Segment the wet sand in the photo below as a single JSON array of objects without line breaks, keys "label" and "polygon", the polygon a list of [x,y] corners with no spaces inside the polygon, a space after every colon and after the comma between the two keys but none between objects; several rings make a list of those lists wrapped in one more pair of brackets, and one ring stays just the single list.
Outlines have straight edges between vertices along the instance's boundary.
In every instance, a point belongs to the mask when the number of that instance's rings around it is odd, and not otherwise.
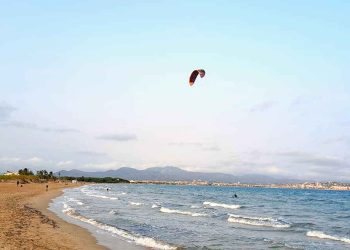
[{"label": "wet sand", "polygon": [[46,184],[35,184],[37,183],[24,184],[23,187],[17,187],[16,183],[0,183],[0,249],[107,249],[98,244],[96,240],[87,230],[72,224],[66,222],[47,209],[50,201],[54,198],[62,194],[62,189],[72,187],[77,187],[77,184],[49,183],[49,190],[46,192]]}]

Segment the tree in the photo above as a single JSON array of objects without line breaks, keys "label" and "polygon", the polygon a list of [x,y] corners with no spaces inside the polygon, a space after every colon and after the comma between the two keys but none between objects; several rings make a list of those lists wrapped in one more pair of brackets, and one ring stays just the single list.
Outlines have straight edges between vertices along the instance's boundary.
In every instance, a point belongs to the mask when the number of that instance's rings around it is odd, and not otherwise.
[{"label": "tree", "polygon": [[27,168],[23,168],[25,169],[21,169],[18,171],[19,175],[34,175],[32,171]]}]

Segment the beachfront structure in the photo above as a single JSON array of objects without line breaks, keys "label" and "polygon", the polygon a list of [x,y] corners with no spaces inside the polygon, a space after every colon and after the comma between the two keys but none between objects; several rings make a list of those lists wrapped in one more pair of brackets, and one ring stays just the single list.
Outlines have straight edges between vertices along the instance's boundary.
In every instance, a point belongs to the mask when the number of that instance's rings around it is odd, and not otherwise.
[{"label": "beachfront structure", "polygon": [[19,175],[18,172],[14,172],[8,171],[5,173],[3,174],[6,176]]}]

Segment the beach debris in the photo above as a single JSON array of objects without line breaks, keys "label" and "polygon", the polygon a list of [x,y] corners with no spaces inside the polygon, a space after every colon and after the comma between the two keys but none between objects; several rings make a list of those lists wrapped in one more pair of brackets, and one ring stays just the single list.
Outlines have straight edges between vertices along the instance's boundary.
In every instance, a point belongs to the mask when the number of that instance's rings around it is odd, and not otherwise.
[{"label": "beach debris", "polygon": [[41,221],[41,223],[45,224],[49,224],[50,225],[54,228],[58,228],[59,227],[56,221],[55,221],[51,219],[47,216],[45,215],[40,211],[34,208],[29,206],[30,205],[24,205],[24,209],[29,212],[38,215]]},{"label": "beach debris", "polygon": [[205,70],[203,69],[196,69],[198,70],[194,70],[191,74],[189,79],[189,83],[191,87],[195,82],[198,75],[199,74],[202,79],[205,75]]}]

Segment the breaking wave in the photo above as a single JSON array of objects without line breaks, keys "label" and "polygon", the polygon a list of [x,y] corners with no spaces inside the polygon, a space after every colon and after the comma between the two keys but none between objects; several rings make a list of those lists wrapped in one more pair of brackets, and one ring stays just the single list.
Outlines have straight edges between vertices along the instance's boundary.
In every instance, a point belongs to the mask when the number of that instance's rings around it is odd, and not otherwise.
[{"label": "breaking wave", "polygon": [[110,197],[102,195],[91,194],[87,194],[88,196],[93,197],[105,199],[115,200],[119,200],[118,199],[117,197]]},{"label": "breaking wave", "polygon": [[130,205],[139,206],[143,205],[143,203],[137,202],[130,202],[129,201]]},{"label": "breaking wave", "polygon": [[158,208],[160,206],[156,204],[154,204],[153,203],[152,208]]},{"label": "breaking wave", "polygon": [[279,228],[289,228],[290,226],[291,225],[287,223],[280,220],[274,219],[273,218],[255,217],[242,216],[238,215],[230,214],[228,220],[228,222],[242,224],[257,226],[261,226]]},{"label": "breaking wave", "polygon": [[305,234],[310,237],[314,237],[322,239],[327,239],[331,240],[344,242],[346,243],[350,243],[350,239],[349,238],[341,237],[334,236],[328,235],[320,231],[309,231]]},{"label": "breaking wave", "polygon": [[64,208],[62,211],[67,215],[71,217],[76,219],[94,226],[98,228],[117,235],[135,243],[135,244],[140,245],[146,247],[159,249],[170,250],[177,249],[177,248],[155,240],[153,238],[140,236],[138,235],[134,235],[124,230],[105,224],[94,220],[83,216],[78,213],[72,208],[70,207],[66,204],[64,204]]},{"label": "breaking wave", "polygon": [[105,199],[114,200],[118,200],[118,198],[116,197],[110,197],[108,196],[95,194],[86,190],[87,189],[81,189],[82,192],[86,195],[92,197],[100,198]]},{"label": "breaking wave", "polygon": [[240,205],[228,204],[223,204],[211,202],[206,201],[202,203],[204,204],[202,205],[205,205],[213,207],[221,207],[229,209],[237,209],[241,207]]},{"label": "breaking wave", "polygon": [[110,214],[116,214],[118,213],[114,210],[110,210],[109,213]]},{"label": "breaking wave", "polygon": [[84,203],[79,200],[72,198],[67,199],[70,201],[72,201],[79,205],[84,205]]},{"label": "breaking wave", "polygon": [[191,205],[191,208],[200,208],[200,206],[196,205]]},{"label": "breaking wave", "polygon": [[160,212],[166,213],[177,214],[187,215],[195,217],[206,216],[208,215],[201,213],[195,213],[188,211],[174,210],[162,207],[160,208]]}]

